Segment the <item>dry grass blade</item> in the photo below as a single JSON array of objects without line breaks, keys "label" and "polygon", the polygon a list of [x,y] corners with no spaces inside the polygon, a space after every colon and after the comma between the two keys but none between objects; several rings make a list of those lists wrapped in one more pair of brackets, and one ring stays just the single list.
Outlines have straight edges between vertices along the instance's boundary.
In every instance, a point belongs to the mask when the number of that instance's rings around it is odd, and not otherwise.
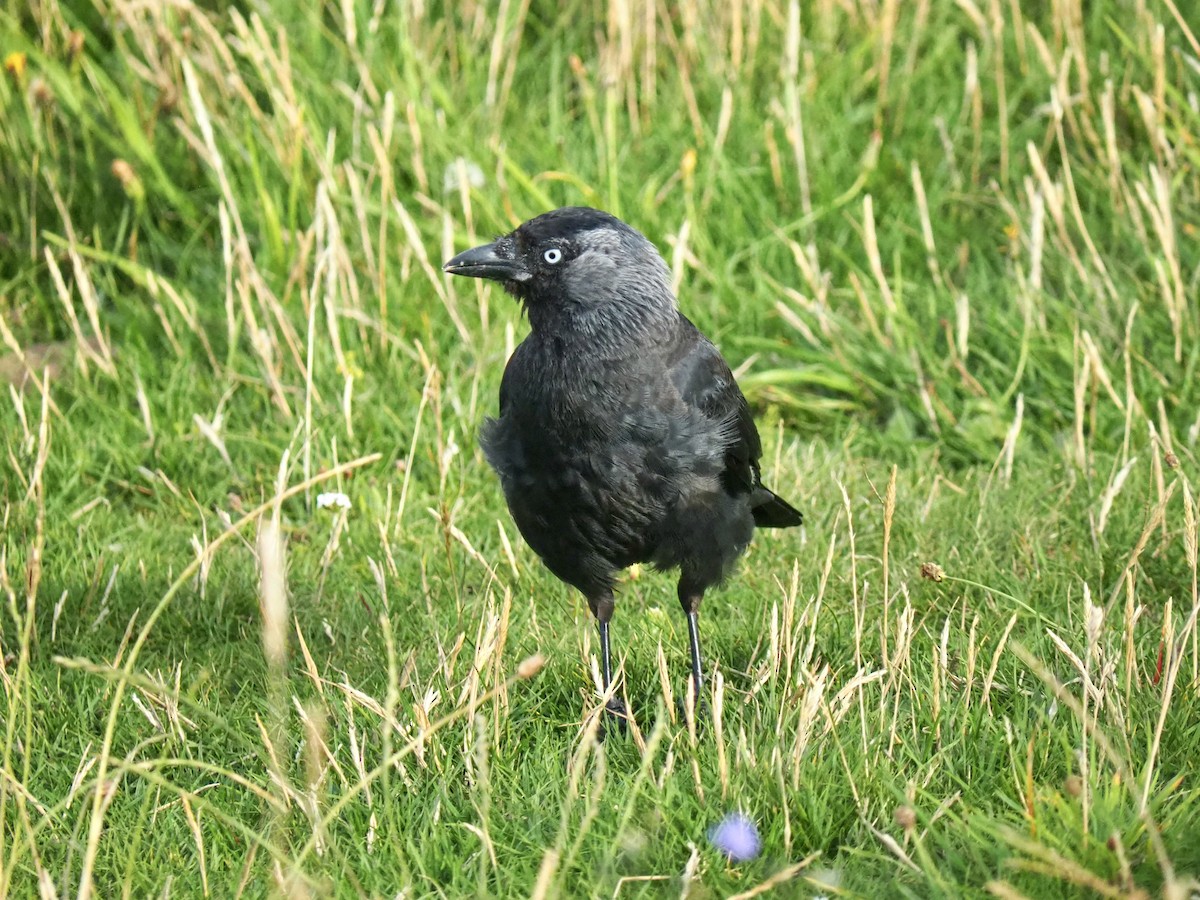
[{"label": "dry grass blade", "polygon": [[748,890],[731,895],[727,900],[748,900],[766,893],[781,885],[785,884],[794,879],[820,857],[820,851],[811,854],[799,862],[786,867]]}]

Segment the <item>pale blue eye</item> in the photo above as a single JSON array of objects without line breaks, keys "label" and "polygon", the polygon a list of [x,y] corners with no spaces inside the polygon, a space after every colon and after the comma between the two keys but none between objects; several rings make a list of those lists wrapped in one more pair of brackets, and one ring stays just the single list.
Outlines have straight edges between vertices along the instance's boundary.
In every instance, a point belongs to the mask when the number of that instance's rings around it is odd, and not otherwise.
[{"label": "pale blue eye", "polygon": [[556,265],[561,261],[563,255],[561,250],[558,248],[548,248],[543,254],[543,258],[547,264]]}]

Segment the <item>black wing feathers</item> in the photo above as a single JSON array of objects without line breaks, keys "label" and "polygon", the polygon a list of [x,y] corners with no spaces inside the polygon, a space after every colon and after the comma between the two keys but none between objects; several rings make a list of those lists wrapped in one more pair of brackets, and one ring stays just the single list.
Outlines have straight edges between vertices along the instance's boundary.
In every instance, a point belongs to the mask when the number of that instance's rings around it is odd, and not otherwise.
[{"label": "black wing feathers", "polygon": [[761,441],[746,399],[739,388],[729,367],[717,349],[686,317],[681,314],[676,356],[671,365],[671,376],[684,401],[700,409],[709,419],[728,425],[731,440],[726,452],[726,478],[731,490],[751,492],[752,512],[757,526],[764,527],[787,527],[802,524],[802,515],[789,504],[762,485],[759,462],[762,452]]}]

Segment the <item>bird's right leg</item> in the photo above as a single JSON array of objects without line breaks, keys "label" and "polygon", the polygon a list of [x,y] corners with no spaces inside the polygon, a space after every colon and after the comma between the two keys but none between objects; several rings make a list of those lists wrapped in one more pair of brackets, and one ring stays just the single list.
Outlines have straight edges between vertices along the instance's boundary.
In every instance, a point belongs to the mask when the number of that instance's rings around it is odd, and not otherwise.
[{"label": "bird's right leg", "polygon": [[691,675],[689,689],[692,701],[691,710],[693,714],[698,710],[706,709],[706,701],[703,691],[704,679],[699,638],[698,613],[703,597],[704,589],[696,586],[690,579],[682,577],[678,589],[679,600],[687,616]]},{"label": "bird's right leg", "polygon": [[[610,634],[609,626],[614,608],[614,602],[611,589],[602,593],[588,596],[589,605],[597,620],[601,647],[602,686],[605,693],[609,691],[612,681],[612,672]],[[607,701],[606,708],[610,716],[616,719],[623,730],[626,726],[626,708],[620,697],[614,696]]]}]

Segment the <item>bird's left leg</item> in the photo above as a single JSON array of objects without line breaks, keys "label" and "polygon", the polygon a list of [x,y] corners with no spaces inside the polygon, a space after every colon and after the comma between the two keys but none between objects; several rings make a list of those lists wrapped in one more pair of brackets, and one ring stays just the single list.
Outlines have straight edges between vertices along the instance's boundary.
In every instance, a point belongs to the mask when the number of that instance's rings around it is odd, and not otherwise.
[{"label": "bird's left leg", "polygon": [[[604,692],[608,693],[612,680],[611,648],[610,643],[609,626],[614,608],[614,601],[611,590],[607,590],[602,593],[587,595],[589,605],[597,620],[601,647],[602,684]],[[626,725],[626,709],[620,697],[614,696],[605,704],[609,714],[618,721],[622,730]]]},{"label": "bird's left leg", "polygon": [[679,600],[687,616],[691,665],[691,676],[695,702],[697,709],[703,705],[703,671],[699,640],[698,613],[703,596],[703,589],[698,589],[688,584],[686,579],[681,579],[678,589]]}]

